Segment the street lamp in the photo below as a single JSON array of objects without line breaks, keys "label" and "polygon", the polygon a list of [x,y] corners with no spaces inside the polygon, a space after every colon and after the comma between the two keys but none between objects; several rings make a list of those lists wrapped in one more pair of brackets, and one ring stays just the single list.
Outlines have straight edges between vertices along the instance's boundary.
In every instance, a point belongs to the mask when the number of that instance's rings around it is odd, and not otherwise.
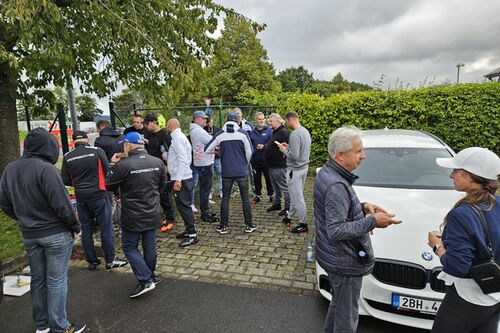
[{"label": "street lamp", "polygon": [[460,68],[466,65],[463,63],[459,63],[456,65],[457,69],[457,84],[459,84],[459,78]]}]

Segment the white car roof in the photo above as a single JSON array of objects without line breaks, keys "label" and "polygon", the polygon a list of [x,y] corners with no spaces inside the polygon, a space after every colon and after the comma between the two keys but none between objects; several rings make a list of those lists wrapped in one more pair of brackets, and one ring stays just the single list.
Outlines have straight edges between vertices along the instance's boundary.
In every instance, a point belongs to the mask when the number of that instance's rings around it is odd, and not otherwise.
[{"label": "white car roof", "polygon": [[440,148],[445,149],[448,147],[436,137],[424,132],[410,130],[394,129],[389,129],[374,130],[366,130],[362,132],[362,139],[364,148],[378,148],[382,147],[395,148]]}]

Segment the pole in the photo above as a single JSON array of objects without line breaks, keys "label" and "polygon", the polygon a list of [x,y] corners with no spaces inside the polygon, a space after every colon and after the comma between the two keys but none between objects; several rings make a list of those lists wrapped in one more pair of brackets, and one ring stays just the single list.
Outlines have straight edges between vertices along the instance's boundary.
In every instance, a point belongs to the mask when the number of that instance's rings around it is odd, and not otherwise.
[{"label": "pole", "polygon": [[222,128],[223,127],[222,112],[222,106],[220,102],[218,106],[219,120],[219,128]]},{"label": "pole", "polygon": [[68,138],[67,133],[66,118],[64,108],[65,107],[61,104],[57,104],[57,111],[59,120],[60,134],[63,153],[64,154],[65,154],[70,151],[69,150]]},{"label": "pole", "polygon": [[67,90],[69,108],[72,122],[72,127],[74,131],[79,130],[78,118],[77,117],[75,103],[75,98],[73,90],[70,86]]},{"label": "pole", "polygon": [[134,116],[137,116],[137,112],[136,105],[135,103],[132,104]]},{"label": "pole", "polygon": [[460,81],[459,80],[459,75],[461,66],[462,67],[466,65],[462,63],[459,63],[456,65],[457,69],[457,85],[458,85]]},{"label": "pole", "polygon": [[109,102],[108,105],[109,105],[110,121],[113,128],[116,128],[116,122],[115,117],[114,104],[113,102]]},{"label": "pole", "polygon": [[25,106],[25,112],[27,127],[28,132],[31,131],[31,126],[30,121],[29,110],[28,106]]}]

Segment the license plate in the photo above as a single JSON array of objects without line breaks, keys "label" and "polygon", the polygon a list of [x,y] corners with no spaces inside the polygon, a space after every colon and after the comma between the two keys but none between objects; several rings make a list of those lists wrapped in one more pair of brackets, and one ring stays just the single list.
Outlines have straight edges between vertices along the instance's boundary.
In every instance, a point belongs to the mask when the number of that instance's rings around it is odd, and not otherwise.
[{"label": "license plate", "polygon": [[426,299],[416,298],[403,295],[396,294],[392,294],[392,302],[391,306],[396,309],[403,311],[415,312],[427,314],[436,314],[441,304],[441,301]]}]

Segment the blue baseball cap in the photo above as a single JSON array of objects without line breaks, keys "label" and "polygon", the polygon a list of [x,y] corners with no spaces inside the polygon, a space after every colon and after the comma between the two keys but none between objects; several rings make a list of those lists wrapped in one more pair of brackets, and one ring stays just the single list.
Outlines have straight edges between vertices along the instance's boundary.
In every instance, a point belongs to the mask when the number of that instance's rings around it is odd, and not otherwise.
[{"label": "blue baseball cap", "polygon": [[124,136],[124,138],[120,143],[126,142],[134,144],[138,144],[142,145],[145,143],[142,135],[136,132],[130,132]]},{"label": "blue baseball cap", "polygon": [[226,117],[227,122],[228,121],[232,121],[237,122],[238,120],[238,115],[234,112],[229,112]]},{"label": "blue baseball cap", "polygon": [[193,119],[198,118],[203,118],[205,119],[209,117],[205,114],[205,112],[203,111],[195,111],[193,114]]}]

